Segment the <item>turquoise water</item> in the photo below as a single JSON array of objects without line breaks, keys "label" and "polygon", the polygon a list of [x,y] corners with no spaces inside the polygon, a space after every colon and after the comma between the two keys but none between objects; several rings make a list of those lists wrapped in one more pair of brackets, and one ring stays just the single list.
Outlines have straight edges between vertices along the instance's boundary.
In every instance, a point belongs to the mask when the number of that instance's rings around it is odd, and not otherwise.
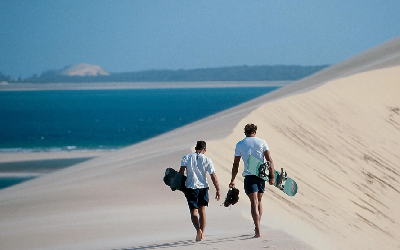
[{"label": "turquoise water", "polygon": [[10,186],[18,184],[31,179],[36,178],[34,177],[18,177],[15,176],[11,177],[0,177],[0,189],[6,188]]},{"label": "turquoise water", "polygon": [[10,186],[15,185],[34,178],[38,176],[68,167],[91,159],[91,157],[82,157],[84,158],[61,159],[35,160],[15,162],[0,162],[0,172],[9,173],[5,176],[0,176],[0,189],[6,188]]},{"label": "turquoise water", "polygon": [[139,142],[193,122],[260,96],[278,88],[276,87],[248,87],[244,88],[164,89],[116,90],[42,91],[32,91],[0,92],[0,152],[34,151],[84,150],[89,149],[116,149]]}]

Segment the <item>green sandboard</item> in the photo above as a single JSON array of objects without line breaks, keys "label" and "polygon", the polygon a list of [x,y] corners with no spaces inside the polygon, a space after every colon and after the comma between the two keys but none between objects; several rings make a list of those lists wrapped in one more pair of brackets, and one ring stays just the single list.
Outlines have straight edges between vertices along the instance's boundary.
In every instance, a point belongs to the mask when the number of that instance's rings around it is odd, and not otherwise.
[{"label": "green sandboard", "polygon": [[[292,179],[288,177],[287,176],[286,172],[284,172],[281,168],[281,172],[274,170],[275,186],[289,196],[294,196],[297,192],[297,183]],[[260,171],[263,167],[263,162],[251,155],[250,154],[248,160],[247,165],[247,170],[254,175],[255,175],[267,181],[269,181],[269,164],[264,165],[265,167],[265,172],[268,176],[263,176],[262,171],[260,176]]]}]

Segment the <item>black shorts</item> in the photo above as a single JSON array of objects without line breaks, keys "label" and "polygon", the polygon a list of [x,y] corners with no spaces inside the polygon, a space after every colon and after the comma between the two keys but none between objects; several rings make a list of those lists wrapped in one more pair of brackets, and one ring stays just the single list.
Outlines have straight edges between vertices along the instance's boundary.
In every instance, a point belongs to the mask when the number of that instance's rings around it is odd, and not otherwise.
[{"label": "black shorts", "polygon": [[264,193],[265,187],[265,180],[262,179],[254,175],[246,175],[244,179],[244,187],[246,195],[257,192],[260,193]]},{"label": "black shorts", "polygon": [[209,188],[207,187],[208,188],[196,189],[192,189],[188,188],[185,190],[185,194],[188,204],[190,210],[195,209],[197,209],[202,206],[208,206],[209,198],[208,192]]}]

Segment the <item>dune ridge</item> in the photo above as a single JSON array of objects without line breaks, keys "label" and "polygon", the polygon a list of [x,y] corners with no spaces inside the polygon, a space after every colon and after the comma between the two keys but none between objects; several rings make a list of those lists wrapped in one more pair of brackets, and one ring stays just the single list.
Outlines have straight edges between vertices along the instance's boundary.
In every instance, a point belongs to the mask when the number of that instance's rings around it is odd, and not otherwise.
[{"label": "dune ridge", "polygon": [[[400,204],[397,198],[400,190],[399,178],[400,104],[399,98],[400,58],[398,51],[400,39],[396,38],[380,46],[308,78],[251,101],[149,140],[13,187],[0,191],[0,243],[2,249],[141,249],[172,247],[176,249],[254,248],[297,249],[374,249],[378,248],[399,249],[400,216],[397,210]],[[282,167],[298,182],[299,190],[295,197],[289,198],[274,188],[268,187],[264,199],[263,238],[250,240],[253,228],[250,216],[248,199],[244,196],[240,176],[237,185],[242,190],[239,202],[230,209],[221,207],[221,203],[211,199],[207,212],[208,218],[205,241],[194,245],[194,234],[185,200],[181,193],[170,191],[162,182],[162,174],[166,167],[178,168],[181,156],[192,151],[196,140],[208,140],[207,155],[214,161],[221,186],[221,193],[225,195],[229,181],[235,143],[243,137],[243,127],[249,121],[259,126],[258,136],[267,140],[277,169]],[[210,199],[216,191],[210,187]]]}]

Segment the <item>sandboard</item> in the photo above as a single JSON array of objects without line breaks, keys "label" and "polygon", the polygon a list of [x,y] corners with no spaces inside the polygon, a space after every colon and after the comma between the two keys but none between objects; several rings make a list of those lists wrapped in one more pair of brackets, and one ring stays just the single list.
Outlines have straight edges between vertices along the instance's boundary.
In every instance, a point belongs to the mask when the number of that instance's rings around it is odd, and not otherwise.
[{"label": "sandboard", "polygon": [[[282,191],[289,196],[294,196],[297,192],[297,183],[292,179],[288,177],[287,178],[287,174],[282,167],[281,172],[274,170],[274,174],[275,182],[274,186],[281,190]],[[269,181],[269,162],[264,163],[255,157],[251,155],[249,155],[247,165],[247,170],[254,175],[255,175],[267,181]]]},{"label": "sandboard", "polygon": [[186,177],[178,172],[172,168],[167,168],[164,175],[163,180],[166,185],[170,187],[172,191],[179,190],[183,192],[185,191],[186,187],[185,185]]}]

